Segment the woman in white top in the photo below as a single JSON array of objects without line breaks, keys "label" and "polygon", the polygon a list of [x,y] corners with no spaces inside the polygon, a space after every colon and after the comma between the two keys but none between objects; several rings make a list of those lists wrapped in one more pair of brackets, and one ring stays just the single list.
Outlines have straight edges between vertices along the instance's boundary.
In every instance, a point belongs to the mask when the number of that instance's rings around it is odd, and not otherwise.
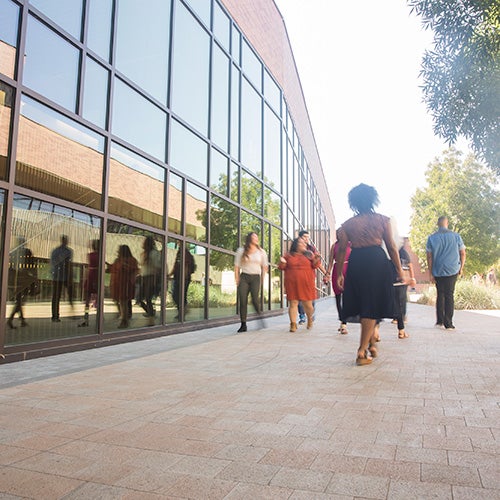
[{"label": "woman in white top", "polygon": [[267,272],[268,266],[268,262],[266,254],[259,244],[259,237],[254,231],[247,235],[244,246],[239,248],[236,253],[235,260],[235,280],[237,287],[240,310],[241,325],[238,332],[247,332],[247,327],[246,322],[247,318],[248,302],[248,295],[251,294],[252,304],[259,315],[261,313],[260,300],[259,294],[261,287],[263,275]]}]

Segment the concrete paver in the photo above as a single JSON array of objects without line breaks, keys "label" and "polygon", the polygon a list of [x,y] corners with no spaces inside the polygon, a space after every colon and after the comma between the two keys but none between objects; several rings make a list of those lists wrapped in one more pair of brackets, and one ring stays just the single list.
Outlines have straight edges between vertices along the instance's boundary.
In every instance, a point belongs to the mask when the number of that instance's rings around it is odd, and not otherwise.
[{"label": "concrete paver", "polygon": [[354,363],[360,326],[350,325],[350,335],[338,335],[334,300],[318,301],[314,329],[288,333],[288,316],[270,318],[265,329],[255,330],[256,322],[249,322],[250,332],[236,335],[234,325],[0,366],[0,498],[78,499],[101,498],[142,499],[310,499],[491,499],[500,498],[500,391],[499,377],[500,317],[457,310],[455,332],[434,329],[434,308],[409,303],[408,339],[398,340],[396,326],[383,321],[378,356],[370,366],[357,367]]}]

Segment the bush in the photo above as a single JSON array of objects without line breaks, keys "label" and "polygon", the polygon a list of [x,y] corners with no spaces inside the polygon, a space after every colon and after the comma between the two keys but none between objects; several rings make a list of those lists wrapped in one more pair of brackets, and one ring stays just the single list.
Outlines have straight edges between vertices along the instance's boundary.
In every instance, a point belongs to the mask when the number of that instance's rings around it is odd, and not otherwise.
[{"label": "bush", "polygon": [[[491,310],[500,309],[500,290],[497,288],[490,288],[483,285],[477,285],[469,281],[463,280],[458,280],[455,291],[455,309],[472,310]],[[420,304],[435,305],[436,299],[436,288],[433,286],[424,292],[417,302]]]}]

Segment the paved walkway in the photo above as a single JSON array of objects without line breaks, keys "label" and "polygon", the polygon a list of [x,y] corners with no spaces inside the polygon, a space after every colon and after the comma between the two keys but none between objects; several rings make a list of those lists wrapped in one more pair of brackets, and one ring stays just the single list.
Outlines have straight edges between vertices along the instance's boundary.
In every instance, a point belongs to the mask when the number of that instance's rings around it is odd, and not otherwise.
[{"label": "paved walkway", "polygon": [[236,335],[232,326],[10,364],[0,365],[0,498],[89,499],[331,499],[500,499],[500,391],[499,374],[500,318],[458,310],[455,317],[456,333],[433,329],[433,308],[409,303],[408,340],[398,340],[396,326],[384,321],[378,358],[370,366],[356,367],[354,362],[359,333],[355,324],[348,336],[338,336],[334,302],[330,299],[319,302],[315,328],[290,334],[286,315],[268,320],[266,329]]}]

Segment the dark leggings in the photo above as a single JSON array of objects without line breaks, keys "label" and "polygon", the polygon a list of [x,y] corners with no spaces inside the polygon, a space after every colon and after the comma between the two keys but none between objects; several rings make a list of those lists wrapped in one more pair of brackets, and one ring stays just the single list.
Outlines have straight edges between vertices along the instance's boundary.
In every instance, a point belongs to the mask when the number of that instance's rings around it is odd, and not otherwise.
[{"label": "dark leggings", "polygon": [[247,318],[248,302],[248,295],[250,292],[252,303],[256,311],[260,314],[260,309],[259,296],[261,281],[261,276],[256,274],[252,275],[244,273],[241,273],[238,288],[238,296],[240,307],[240,316],[241,322],[246,322]]}]

